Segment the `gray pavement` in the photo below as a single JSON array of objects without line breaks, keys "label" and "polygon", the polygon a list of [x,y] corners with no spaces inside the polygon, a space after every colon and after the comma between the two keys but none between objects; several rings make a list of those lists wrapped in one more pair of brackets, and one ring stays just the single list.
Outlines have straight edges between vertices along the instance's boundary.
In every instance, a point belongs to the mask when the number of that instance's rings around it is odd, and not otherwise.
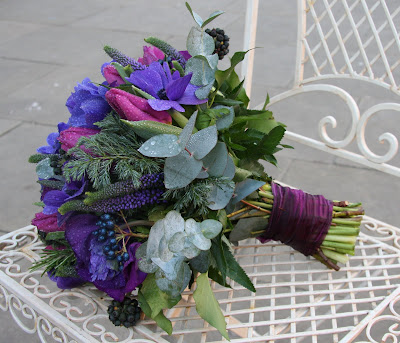
[{"label": "gray pavement", "polygon": [[[39,193],[34,166],[27,163],[28,156],[38,147],[45,144],[47,135],[56,130],[57,122],[68,120],[69,114],[64,104],[75,85],[86,77],[101,82],[100,66],[108,59],[101,49],[104,44],[109,44],[134,57],[140,56],[144,37],[153,35],[170,42],[179,49],[184,49],[187,34],[193,22],[182,1],[162,0],[112,0],[68,0],[0,0],[0,73],[1,77],[0,92],[0,234],[28,225],[37,209],[31,204],[38,200]],[[400,183],[394,178],[335,157],[295,145],[296,150],[287,150],[278,154],[279,167],[267,166],[268,172],[277,179],[315,194],[323,194],[330,199],[362,201],[368,215],[395,225],[400,225],[398,210]],[[267,92],[272,96],[290,88],[293,82],[294,72],[296,28],[296,1],[269,0],[260,2],[260,15],[256,54],[252,101],[253,106],[263,102]],[[343,137],[350,124],[346,108],[333,97],[319,94],[307,94],[273,107],[275,117],[288,125],[290,130],[316,137],[317,122],[328,113],[338,118],[338,128],[328,132],[336,139]],[[192,7],[204,16],[216,9],[222,9],[228,12],[216,21],[216,25],[225,29],[231,38],[231,51],[242,50],[245,0],[191,0]],[[353,94],[362,111],[375,104],[377,98],[396,102],[390,92],[349,82],[335,82]],[[383,125],[380,120],[374,120],[368,129],[370,147],[377,153],[386,152],[377,143],[379,135],[387,130],[399,134],[398,116],[389,114]],[[0,311],[1,342],[37,342],[36,336],[27,336],[9,319],[9,315]],[[356,151],[356,144],[350,147]],[[396,157],[397,166],[400,158]]]}]

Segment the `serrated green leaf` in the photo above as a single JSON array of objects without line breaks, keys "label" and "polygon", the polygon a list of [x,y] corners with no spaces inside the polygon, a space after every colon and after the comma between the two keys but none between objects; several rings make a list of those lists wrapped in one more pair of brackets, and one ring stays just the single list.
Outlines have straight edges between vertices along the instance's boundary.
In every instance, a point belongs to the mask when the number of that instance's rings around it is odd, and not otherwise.
[{"label": "serrated green leaf", "polygon": [[139,290],[138,294],[138,298],[139,304],[142,310],[145,314],[147,316],[155,321],[156,321],[157,325],[165,331],[170,335],[172,334],[173,328],[171,323],[170,320],[165,317],[162,311],[161,311],[154,317],[152,317],[152,311],[148,303],[147,302],[145,297],[141,291]]},{"label": "serrated green leaf", "polygon": [[209,278],[216,282],[222,286],[227,288],[231,288],[231,287],[222,276],[220,270],[212,266],[210,266],[208,270],[208,272]]},{"label": "serrated green leaf", "polygon": [[209,18],[205,20],[203,24],[201,26],[202,28],[206,26],[208,24],[213,20],[217,18],[217,17],[225,12],[222,11],[216,11],[211,14],[210,14]]},{"label": "serrated green leaf", "polygon": [[214,294],[211,288],[208,277],[208,273],[203,273],[198,276],[196,280],[197,285],[195,290],[193,294],[193,297],[196,303],[196,309],[201,318],[205,320],[214,327],[220,332],[222,336],[229,340],[229,336],[226,330],[226,324],[224,316],[221,310],[218,302],[215,298]]},{"label": "serrated green leaf", "polygon": [[242,285],[244,287],[253,292],[257,292],[253,284],[248,276],[242,268],[238,263],[232,254],[228,246],[225,242],[222,242],[223,249],[225,258],[227,263],[227,276],[231,279]]},{"label": "serrated green leaf", "polygon": [[268,135],[267,135],[259,142],[258,147],[262,149],[263,154],[272,154],[274,153],[277,146],[280,142],[284,136],[285,130],[282,126],[276,126],[270,131]]},{"label": "serrated green leaf", "polygon": [[203,25],[203,21],[202,19],[196,12],[192,11],[192,10],[188,2],[185,2],[185,4],[187,8],[191,14],[196,23],[201,27]]},{"label": "serrated green leaf", "polygon": [[[215,78],[218,82],[218,86],[221,87],[222,85],[230,76],[237,64],[244,60],[245,56],[248,51],[244,52],[243,51],[239,51],[234,54],[231,59],[231,66],[227,69],[223,71],[219,70],[217,70],[215,74]],[[236,87],[237,85],[234,86],[234,87],[230,87],[232,88]]]},{"label": "serrated green leaf", "polygon": [[162,310],[167,308],[171,308],[177,304],[180,300],[181,296],[173,298],[169,296],[164,292],[160,290],[156,283],[155,274],[148,274],[146,278],[142,284],[141,290],[140,290],[151,310],[149,317],[154,319]]},{"label": "serrated green leaf", "polygon": [[212,243],[210,251],[215,262],[216,266],[216,268],[221,275],[222,280],[225,282],[226,278],[227,267],[227,263],[224,255],[223,250],[221,238],[221,235],[220,235],[213,239],[212,238]]}]

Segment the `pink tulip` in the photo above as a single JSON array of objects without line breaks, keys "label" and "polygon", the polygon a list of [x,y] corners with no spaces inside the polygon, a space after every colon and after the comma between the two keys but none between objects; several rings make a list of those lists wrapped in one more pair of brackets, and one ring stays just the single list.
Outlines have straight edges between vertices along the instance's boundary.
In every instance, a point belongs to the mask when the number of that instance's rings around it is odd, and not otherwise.
[{"label": "pink tulip", "polygon": [[106,80],[110,86],[115,87],[116,87],[122,84],[125,84],[124,80],[122,78],[119,74],[116,68],[112,65],[107,65],[103,70],[103,74]]},{"label": "pink tulip", "polygon": [[111,88],[105,95],[108,102],[115,111],[119,114],[122,119],[126,119],[130,121],[136,121],[147,120],[156,121],[164,123],[171,124],[172,123],[172,119],[169,113],[165,111],[157,111],[151,108],[146,99],[136,96],[132,94],[116,88]]},{"label": "pink tulip", "polygon": [[[91,129],[79,127],[71,127],[61,132],[58,138],[58,139],[62,145],[61,144],[61,149],[65,151],[67,151],[72,148],[76,145],[80,137],[84,136],[87,137],[94,135],[100,132],[100,130],[95,129]],[[89,153],[91,153],[83,147],[82,148],[83,150]]]},{"label": "pink tulip", "polygon": [[150,46],[151,47],[143,46],[143,52],[144,50],[143,58],[138,58],[138,62],[143,63],[141,64],[149,65],[153,62],[164,59],[165,55],[164,54],[161,50],[156,47]]},{"label": "pink tulip", "polygon": [[57,213],[52,214],[48,215],[44,214],[41,212],[35,214],[35,218],[32,221],[32,225],[36,226],[39,230],[46,232],[64,231],[64,227],[58,227],[57,222]]}]

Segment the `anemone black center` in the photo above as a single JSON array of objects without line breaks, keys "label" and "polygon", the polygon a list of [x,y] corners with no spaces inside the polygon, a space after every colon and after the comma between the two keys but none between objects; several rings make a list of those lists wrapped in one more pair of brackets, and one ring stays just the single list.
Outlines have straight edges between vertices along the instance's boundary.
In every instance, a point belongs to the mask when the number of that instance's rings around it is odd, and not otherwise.
[{"label": "anemone black center", "polygon": [[160,89],[162,90],[159,90],[157,94],[159,98],[159,99],[164,100],[168,100],[168,97],[167,97],[165,89]]}]

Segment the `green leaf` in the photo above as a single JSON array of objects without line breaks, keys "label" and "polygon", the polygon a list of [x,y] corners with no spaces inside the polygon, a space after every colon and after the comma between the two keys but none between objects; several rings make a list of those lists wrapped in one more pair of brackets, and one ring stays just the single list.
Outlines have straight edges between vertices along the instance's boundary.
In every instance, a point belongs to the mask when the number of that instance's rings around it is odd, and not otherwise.
[{"label": "green leaf", "polygon": [[65,232],[63,231],[57,231],[55,232],[49,232],[46,236],[46,240],[57,240],[64,239],[65,237]]},{"label": "green leaf", "polygon": [[203,273],[198,276],[196,281],[197,285],[196,289],[193,294],[194,299],[196,303],[196,309],[201,318],[205,320],[219,331],[223,337],[230,341],[229,336],[226,330],[226,324],[224,316],[216,299],[209,283],[208,273]]},{"label": "green leaf", "polygon": [[146,140],[157,135],[162,134],[172,134],[177,136],[181,133],[182,129],[172,125],[166,124],[159,122],[147,120],[135,121],[121,120],[125,123],[130,126],[135,133],[142,138]]},{"label": "green leaf", "polygon": [[124,78],[131,76],[129,75],[128,75],[126,71],[122,65],[116,62],[114,62],[110,64],[113,65],[116,69],[119,74],[125,83],[130,83]]},{"label": "green leaf", "polygon": [[[196,27],[192,27],[187,39],[187,50],[191,56],[199,56],[197,55],[205,56],[209,56],[213,54],[215,47],[214,41],[212,37],[202,30]],[[209,66],[213,67],[212,65]]]},{"label": "green leaf", "polygon": [[37,202],[34,202],[33,205],[40,207],[45,207],[45,204],[41,201]]},{"label": "green leaf", "polygon": [[242,268],[238,263],[235,258],[232,254],[228,246],[228,245],[223,242],[222,243],[223,250],[227,265],[227,276],[233,280],[237,282],[249,290],[253,292],[257,292],[253,284],[250,279]]},{"label": "green leaf", "polygon": [[49,157],[47,154],[34,154],[30,156],[28,160],[29,163],[36,163],[34,164],[38,163],[43,160]]},{"label": "green leaf", "polygon": [[186,74],[193,73],[191,80],[191,83],[197,86],[204,86],[209,85],[213,83],[215,78],[215,70],[209,65],[209,61],[203,56],[194,56],[187,61],[185,71]]},{"label": "green leaf", "polygon": [[156,283],[155,274],[148,274],[145,280],[142,284],[141,291],[142,294],[146,300],[151,310],[151,314],[149,316],[154,319],[163,309],[170,308],[174,306],[180,301],[181,297],[172,298],[168,296],[165,292],[162,292],[159,288]]},{"label": "green leaf", "polygon": [[220,274],[223,281],[225,284],[226,276],[227,264],[223,251],[222,243],[221,239],[221,235],[211,240],[213,241],[210,250],[216,264],[216,268]]},{"label": "green leaf", "polygon": [[[244,60],[245,56],[248,51],[244,52],[243,51],[239,51],[234,54],[231,59],[231,66],[227,69],[223,71],[219,70],[216,71],[215,76],[216,79],[218,83],[219,89],[222,85],[230,76],[237,64]],[[237,86],[236,84],[235,86],[231,88],[233,88]]]},{"label": "green leaf", "polygon": [[221,273],[220,270],[212,266],[210,266],[208,271],[210,279],[211,279],[216,282],[222,286],[227,288],[231,288],[231,286],[225,281],[227,280],[223,278]]},{"label": "green leaf", "polygon": [[145,142],[142,145],[138,150],[142,155],[150,157],[170,157],[177,156],[183,149],[178,142],[178,136],[171,134],[162,134],[153,137],[149,139]]},{"label": "green leaf", "polygon": [[191,14],[196,23],[201,27],[203,25],[203,21],[202,19],[196,12],[192,11],[192,10],[188,2],[185,2],[185,4],[187,8]]},{"label": "green leaf", "polygon": [[192,135],[188,142],[186,147],[196,159],[200,160],[204,158],[215,146],[217,144],[218,136],[217,130],[217,126],[213,125],[203,129]]},{"label": "green leaf", "polygon": [[63,265],[57,268],[56,269],[55,276],[60,277],[78,277],[78,275],[77,273],[74,265]]},{"label": "green leaf", "polygon": [[204,27],[220,15],[224,13],[223,11],[216,11],[211,14],[210,14],[209,18],[205,20],[203,24],[201,25],[202,29]]},{"label": "green leaf", "polygon": [[145,315],[151,318],[156,321],[157,325],[165,331],[170,335],[172,334],[173,328],[171,323],[170,320],[165,317],[162,311],[159,312],[156,316],[152,317],[152,312],[151,308],[146,300],[146,299],[142,292],[139,289],[138,296],[138,300],[141,308]]},{"label": "green leaf", "polygon": [[258,147],[262,149],[263,154],[272,154],[274,153],[277,146],[279,144],[283,137],[286,129],[281,126],[277,126],[272,129],[268,135],[267,135],[259,142]]}]

